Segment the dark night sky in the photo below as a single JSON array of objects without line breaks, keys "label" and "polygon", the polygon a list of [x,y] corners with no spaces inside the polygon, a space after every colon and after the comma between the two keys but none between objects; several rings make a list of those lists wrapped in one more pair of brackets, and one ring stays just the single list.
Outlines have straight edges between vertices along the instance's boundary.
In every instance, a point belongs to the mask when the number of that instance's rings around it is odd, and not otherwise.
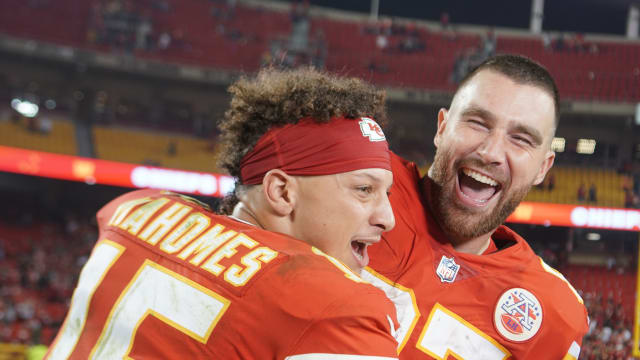
[{"label": "dark night sky", "polygon": [[[449,13],[451,22],[457,23],[528,29],[529,25],[529,19],[531,8],[531,0],[410,0],[380,0],[380,15],[422,19],[435,21],[439,20],[441,13],[445,11]],[[545,0],[545,15],[543,26],[543,30],[625,35],[628,5],[631,0]],[[342,9],[368,13],[370,8],[370,0],[310,0],[312,5]]]}]

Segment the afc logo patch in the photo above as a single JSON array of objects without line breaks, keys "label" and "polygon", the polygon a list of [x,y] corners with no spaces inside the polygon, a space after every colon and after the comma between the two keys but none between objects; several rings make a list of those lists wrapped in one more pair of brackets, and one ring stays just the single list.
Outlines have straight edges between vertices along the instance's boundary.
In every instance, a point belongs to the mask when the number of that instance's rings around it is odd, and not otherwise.
[{"label": "afc logo patch", "polygon": [[359,123],[361,131],[364,137],[368,137],[370,141],[374,142],[377,141],[382,141],[387,140],[381,128],[373,119],[365,117],[361,117]]},{"label": "afc logo patch", "polygon": [[449,258],[443,255],[439,264],[437,268],[436,272],[442,282],[450,283],[454,282],[458,272],[460,268],[460,265],[455,263],[454,258]]},{"label": "afc logo patch", "polygon": [[517,342],[522,342],[531,339],[540,329],[543,319],[543,314],[542,307],[538,299],[530,291],[520,288],[511,288],[504,292],[498,300],[496,304],[494,315],[494,325],[496,329],[505,339]]}]

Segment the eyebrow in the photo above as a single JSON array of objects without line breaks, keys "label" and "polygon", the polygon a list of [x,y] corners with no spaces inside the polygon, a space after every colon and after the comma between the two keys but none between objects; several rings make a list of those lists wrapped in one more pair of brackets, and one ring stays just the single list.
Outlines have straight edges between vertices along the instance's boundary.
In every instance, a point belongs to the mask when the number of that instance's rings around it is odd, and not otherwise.
[{"label": "eyebrow", "polygon": [[[472,105],[471,107],[462,112],[462,116],[476,116],[481,118],[493,124],[497,121],[497,116],[490,111],[476,105]],[[532,138],[533,143],[537,146],[541,145],[543,142],[543,137],[539,130],[521,123],[517,123],[512,127],[518,132],[524,133]]]}]

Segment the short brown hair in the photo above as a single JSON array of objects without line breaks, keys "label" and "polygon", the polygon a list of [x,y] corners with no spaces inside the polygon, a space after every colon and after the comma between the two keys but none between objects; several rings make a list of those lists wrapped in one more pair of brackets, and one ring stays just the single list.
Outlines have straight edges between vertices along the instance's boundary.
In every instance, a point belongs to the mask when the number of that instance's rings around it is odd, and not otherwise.
[{"label": "short brown hair", "polygon": [[[385,93],[360,79],[334,76],[311,68],[302,68],[291,70],[278,70],[269,68],[261,70],[255,77],[243,77],[230,86],[228,90],[232,96],[230,106],[218,126],[221,131],[220,140],[222,147],[219,157],[219,166],[227,170],[229,174],[237,179],[237,185],[241,185],[240,180],[240,165],[243,158],[255,145],[261,136],[273,127],[297,123],[300,119],[309,117],[318,122],[328,122],[331,118],[341,116],[354,119],[364,116],[373,117],[382,127],[386,122]],[[226,198],[220,210],[224,213],[230,213],[237,202],[237,197],[233,194]]]},{"label": "short brown hair", "polygon": [[552,76],[545,67],[531,59],[524,56],[512,54],[501,54],[489,58],[476,67],[465,76],[460,83],[457,92],[478,73],[483,70],[492,70],[504,75],[516,82],[522,84],[528,84],[539,87],[548,93],[552,98],[554,102],[555,112],[555,128],[559,123],[559,94],[557,86]]}]

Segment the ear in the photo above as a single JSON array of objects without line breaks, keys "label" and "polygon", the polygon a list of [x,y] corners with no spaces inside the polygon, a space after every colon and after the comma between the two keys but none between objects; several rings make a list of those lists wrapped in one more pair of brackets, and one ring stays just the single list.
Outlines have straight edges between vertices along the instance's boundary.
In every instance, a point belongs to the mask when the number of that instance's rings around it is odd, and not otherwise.
[{"label": "ear", "polygon": [[555,152],[550,150],[549,150],[545,156],[545,158],[535,179],[533,185],[537,185],[541,183],[544,179],[547,173],[553,165],[555,157]]},{"label": "ear", "polygon": [[438,113],[438,119],[437,130],[436,134],[434,138],[434,144],[437,148],[439,146],[440,140],[441,137],[444,132],[446,126],[448,115],[448,110],[444,108],[441,108]]},{"label": "ear", "polygon": [[272,169],[264,175],[263,182],[262,181],[264,197],[270,211],[279,216],[287,216],[293,211],[297,197],[297,183],[295,179],[279,169]]}]

